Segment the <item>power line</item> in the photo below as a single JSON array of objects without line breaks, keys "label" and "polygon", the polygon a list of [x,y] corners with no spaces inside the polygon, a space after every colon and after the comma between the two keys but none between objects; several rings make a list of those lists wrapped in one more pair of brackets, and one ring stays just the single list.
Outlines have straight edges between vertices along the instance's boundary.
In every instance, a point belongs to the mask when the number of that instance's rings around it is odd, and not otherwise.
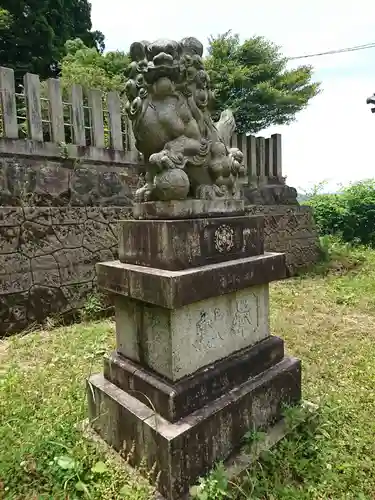
[{"label": "power line", "polygon": [[288,57],[288,60],[293,60],[320,56],[331,55],[340,53],[351,52],[355,51],[368,49],[373,48],[375,48],[375,42],[374,42],[366,44],[345,48],[333,50],[317,53],[303,55],[291,57]]}]

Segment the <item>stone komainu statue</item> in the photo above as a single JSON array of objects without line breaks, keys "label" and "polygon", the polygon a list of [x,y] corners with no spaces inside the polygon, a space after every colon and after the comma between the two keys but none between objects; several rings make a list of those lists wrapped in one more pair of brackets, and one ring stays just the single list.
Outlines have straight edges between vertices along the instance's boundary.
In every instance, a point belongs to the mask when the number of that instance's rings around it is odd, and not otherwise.
[{"label": "stone komainu statue", "polygon": [[230,138],[235,128],[234,116],[229,109],[223,112],[218,123],[214,125],[209,110],[213,98],[209,78],[202,61],[203,46],[196,38],[186,38],[178,42],[167,40],[160,40],[152,43],[144,42],[136,42],[131,45],[130,52],[132,61],[127,69],[128,79],[126,84],[127,112],[132,122],[137,149],[143,154],[146,169],[145,184],[136,191],[136,201],[179,200],[190,198],[208,199],[237,197],[236,178],[244,172],[242,153],[236,148],[229,148]]}]

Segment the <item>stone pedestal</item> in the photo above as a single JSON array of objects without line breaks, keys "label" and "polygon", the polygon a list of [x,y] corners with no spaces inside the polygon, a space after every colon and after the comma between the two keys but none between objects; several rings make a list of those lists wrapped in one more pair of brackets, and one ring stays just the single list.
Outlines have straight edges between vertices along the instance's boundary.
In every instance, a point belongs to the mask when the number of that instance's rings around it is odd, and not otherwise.
[{"label": "stone pedestal", "polygon": [[141,204],[133,210],[142,219],[121,221],[119,261],[98,264],[98,281],[101,288],[115,295],[117,349],[104,359],[104,373],[92,376],[89,381],[89,409],[93,428],[116,450],[129,450],[129,461],[137,466],[142,460],[160,473],[159,489],[167,500],[181,499],[192,484],[218,461],[224,460],[237,450],[245,433],[250,429],[263,429],[280,419],[283,406],[298,403],[301,397],[301,372],[299,360],[284,356],[283,340],[270,335],[268,290],[269,282],[286,277],[284,254],[263,253],[263,218],[244,216],[242,202],[219,202],[210,209],[207,202],[196,200],[175,205],[160,202]]}]

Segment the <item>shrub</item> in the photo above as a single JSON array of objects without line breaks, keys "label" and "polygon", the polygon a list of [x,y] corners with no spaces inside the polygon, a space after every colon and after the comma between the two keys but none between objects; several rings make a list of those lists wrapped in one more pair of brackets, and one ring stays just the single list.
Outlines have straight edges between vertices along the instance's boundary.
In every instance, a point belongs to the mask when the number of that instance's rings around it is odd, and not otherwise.
[{"label": "shrub", "polygon": [[351,185],[347,187],[339,194],[315,194],[305,203],[313,208],[316,223],[320,235],[336,235],[346,242],[375,246],[375,180],[366,180]]},{"label": "shrub", "polygon": [[309,199],[306,204],[312,206],[314,213],[314,217],[320,236],[339,234],[342,228],[342,222],[343,214],[345,211],[345,207],[342,195],[338,194],[317,194]]},{"label": "shrub", "polygon": [[346,241],[351,241],[373,246],[375,245],[375,180],[368,180],[366,181],[354,184],[345,189],[343,194],[346,209],[343,215],[342,230],[342,238]]}]

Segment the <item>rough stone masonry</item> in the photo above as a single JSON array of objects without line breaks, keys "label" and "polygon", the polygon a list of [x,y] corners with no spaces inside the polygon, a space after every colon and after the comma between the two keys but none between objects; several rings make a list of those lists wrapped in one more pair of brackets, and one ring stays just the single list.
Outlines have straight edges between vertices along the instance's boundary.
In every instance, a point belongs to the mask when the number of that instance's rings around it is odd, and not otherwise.
[{"label": "rough stone masonry", "polygon": [[[131,210],[137,179],[135,165],[106,161],[96,162],[88,160],[77,162],[60,158],[58,152],[52,159],[44,144],[39,145],[37,152],[28,155],[20,146],[17,154],[8,145],[6,140],[0,139],[4,153],[0,157],[0,337],[22,330],[35,322],[41,322],[52,315],[76,310],[83,305],[88,294],[96,289],[96,276],[95,263],[117,258],[118,242],[118,220],[132,217]],[[246,207],[246,212],[252,215],[261,214],[265,216],[265,247],[267,251],[281,251],[286,253],[288,270],[292,275],[301,267],[316,261],[318,249],[316,232],[310,209],[296,205],[252,205]],[[25,141],[12,141],[21,146]]]},{"label": "rough stone masonry", "polygon": [[[73,311],[82,306],[88,294],[95,290],[96,276],[95,265],[99,260],[116,258],[118,241],[116,220],[128,217],[136,181],[134,165],[96,163],[92,161],[78,162],[49,157],[43,143],[38,147],[38,154],[27,156],[21,152],[17,155],[1,155],[0,160],[0,336],[20,331],[34,323],[38,323],[55,314]],[[13,141],[20,145],[26,141]],[[6,145],[6,140],[0,139],[2,143]]]},{"label": "rough stone masonry", "polygon": [[237,451],[247,430],[265,430],[281,419],[284,406],[297,405],[301,399],[301,368],[299,360],[285,355],[282,340],[271,335],[269,323],[269,282],[287,277],[285,254],[264,251],[264,217],[245,215],[244,202],[240,199],[237,180],[242,168],[243,153],[229,146],[230,129],[234,128],[232,113],[226,111],[215,128],[207,109],[211,97],[209,83],[202,61],[203,45],[193,37],[178,42],[163,40],[152,43],[141,42],[132,44],[127,90],[130,103],[128,108],[138,148],[144,155],[146,175],[144,184],[136,192],[137,203],[133,210],[134,220],[120,221],[119,260],[99,263],[97,267],[99,287],[115,296],[116,322],[116,351],[105,358],[103,372],[89,377],[87,392],[91,425],[115,450],[128,450],[128,460],[135,465],[142,463],[159,474],[158,488],[166,500],[181,500],[188,492],[190,487],[219,461],[224,461]]}]

